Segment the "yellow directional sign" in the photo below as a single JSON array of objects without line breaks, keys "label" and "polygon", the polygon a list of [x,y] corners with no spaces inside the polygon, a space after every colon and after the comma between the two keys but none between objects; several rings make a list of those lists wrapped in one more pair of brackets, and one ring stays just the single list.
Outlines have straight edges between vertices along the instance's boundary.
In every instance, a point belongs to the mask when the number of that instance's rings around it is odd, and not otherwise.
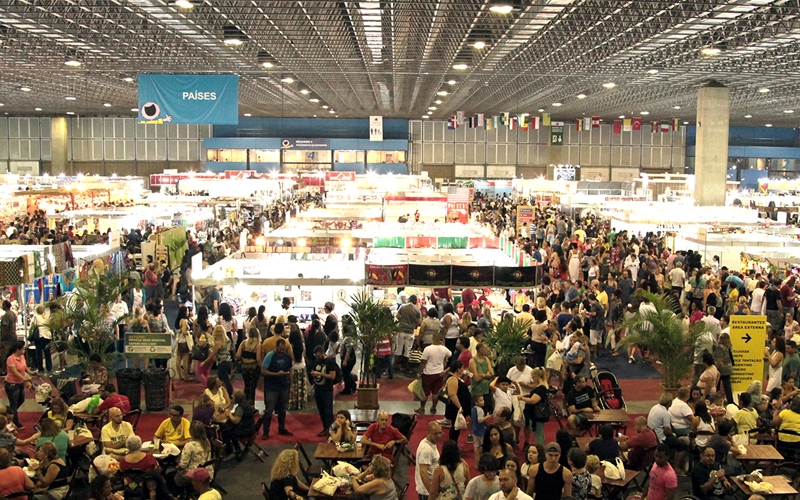
[{"label": "yellow directional sign", "polygon": [[764,363],[763,359],[767,333],[767,316],[749,316],[735,315],[730,317],[730,335],[732,346],[734,364],[731,382],[733,392],[745,392],[753,380],[763,380],[764,374]]}]

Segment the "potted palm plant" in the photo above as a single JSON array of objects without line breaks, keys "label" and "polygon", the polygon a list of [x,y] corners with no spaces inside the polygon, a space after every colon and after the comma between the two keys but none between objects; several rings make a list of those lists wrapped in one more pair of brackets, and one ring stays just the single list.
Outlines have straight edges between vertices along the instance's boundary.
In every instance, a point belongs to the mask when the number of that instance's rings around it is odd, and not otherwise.
[{"label": "potted palm plant", "polygon": [[357,408],[378,409],[378,393],[379,387],[374,369],[376,347],[379,343],[388,337],[392,338],[397,331],[397,324],[391,310],[386,306],[376,301],[368,294],[363,292],[352,296],[349,305],[351,309],[349,315],[352,321],[342,318],[343,336],[359,348],[360,354],[360,361],[359,378],[357,388]]},{"label": "potted palm plant", "polygon": [[495,372],[505,374],[515,363],[515,358],[522,354],[523,350],[530,338],[528,332],[530,325],[516,321],[514,315],[510,314],[506,314],[501,320],[493,325],[491,329],[484,333],[484,340],[491,350],[494,356]]},{"label": "potted palm plant", "polygon": [[713,350],[713,333],[705,322],[698,321],[690,325],[685,324],[682,316],[675,314],[681,309],[676,299],[670,294],[655,294],[638,289],[636,295],[648,300],[654,306],[643,311],[636,311],[633,316],[623,321],[622,326],[628,331],[621,344],[626,346],[635,345],[657,355],[664,372],[663,389],[674,394],[681,385],[682,379],[687,376],[694,363],[694,352],[697,347]]}]

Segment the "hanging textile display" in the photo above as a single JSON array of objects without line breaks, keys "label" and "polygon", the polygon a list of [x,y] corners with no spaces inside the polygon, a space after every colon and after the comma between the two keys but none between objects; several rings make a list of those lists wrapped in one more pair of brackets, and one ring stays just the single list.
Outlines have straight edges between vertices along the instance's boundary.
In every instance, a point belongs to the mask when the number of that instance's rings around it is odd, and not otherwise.
[{"label": "hanging textile display", "polygon": [[409,265],[408,280],[408,285],[427,286],[449,286],[451,277],[451,265]]},{"label": "hanging textile display", "polygon": [[42,292],[43,301],[48,302],[54,300],[58,295],[58,291],[56,283],[56,276],[46,276],[42,278],[43,287]]},{"label": "hanging textile display", "polygon": [[465,286],[476,287],[493,286],[494,278],[494,266],[458,266],[454,265],[452,268],[452,276],[451,283],[455,286]]},{"label": "hanging textile display", "polygon": [[0,259],[0,286],[4,286],[19,285],[23,283],[23,266],[26,264],[22,258],[16,258],[14,259]]}]

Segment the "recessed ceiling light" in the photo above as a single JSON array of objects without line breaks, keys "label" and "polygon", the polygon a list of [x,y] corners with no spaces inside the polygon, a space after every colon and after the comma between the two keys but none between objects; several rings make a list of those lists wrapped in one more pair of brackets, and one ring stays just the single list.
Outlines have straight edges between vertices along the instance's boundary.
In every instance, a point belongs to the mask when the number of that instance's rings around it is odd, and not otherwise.
[{"label": "recessed ceiling light", "polygon": [[770,92],[770,89],[768,88],[759,88],[758,91],[760,93],[766,93]]},{"label": "recessed ceiling light", "polygon": [[456,70],[466,70],[468,67],[468,65],[466,64],[456,64],[451,67]]},{"label": "recessed ceiling light", "polygon": [[703,47],[700,51],[702,55],[709,56],[714,56],[718,55],[723,51],[718,47],[713,46],[709,46],[707,47]]},{"label": "recessed ceiling light", "polygon": [[327,105],[323,105],[322,107],[323,109],[327,109],[330,107]]},{"label": "recessed ceiling light", "polygon": [[651,113],[648,111],[641,111],[640,114],[643,115],[648,115]]},{"label": "recessed ceiling light", "polygon": [[330,115],[331,114],[333,114],[336,112],[333,110],[329,110]]},{"label": "recessed ceiling light", "polygon": [[0,107],[3,107],[4,105],[4,103],[0,103]]},{"label": "recessed ceiling light", "polygon": [[113,105],[109,103],[104,103],[103,106],[106,107],[110,107]]},{"label": "recessed ceiling light", "polygon": [[442,104],[443,101],[441,100],[437,100],[436,99],[435,104]]},{"label": "recessed ceiling light", "polygon": [[174,3],[175,6],[184,9],[191,9],[195,6],[194,5],[190,0],[176,0]]},{"label": "recessed ceiling light", "polygon": [[273,64],[272,63],[268,61],[265,61],[261,63],[262,67],[267,68],[272,68],[273,66]]},{"label": "recessed ceiling light", "polygon": [[320,102],[318,98],[312,98],[308,100],[311,102],[316,103]]},{"label": "recessed ceiling light", "polygon": [[684,121],[683,124],[685,125],[689,125],[689,122],[688,121]]},{"label": "recessed ceiling light", "polygon": [[246,117],[250,117],[252,116],[251,113],[244,113],[244,115],[242,116]]},{"label": "recessed ceiling light", "polygon": [[562,103],[558,102],[554,102],[552,105],[556,107],[558,107],[562,106]]},{"label": "recessed ceiling light", "polygon": [[577,97],[579,99],[585,99],[587,97],[586,94],[580,93],[582,94],[578,94]]},{"label": "recessed ceiling light", "polygon": [[27,87],[22,87],[21,86],[20,91],[26,92],[30,92],[31,90],[31,88]]},{"label": "recessed ceiling light", "polygon": [[423,120],[424,119],[428,119],[430,117],[427,115],[422,115]]},{"label": "recessed ceiling light", "polygon": [[446,83],[448,83],[448,85],[455,85],[457,82],[454,80],[450,80]]},{"label": "recessed ceiling light", "polygon": [[783,111],[784,113],[789,114],[794,113],[794,110],[792,109],[788,109]]},{"label": "recessed ceiling light", "polygon": [[474,49],[480,49],[478,50],[485,48],[486,44],[482,41],[478,41],[473,44]]},{"label": "recessed ceiling light", "polygon": [[78,67],[82,65],[81,61],[75,58],[67,58],[69,59],[65,60],[64,64],[71,67]]},{"label": "recessed ceiling light", "polygon": [[302,89],[301,88],[300,93],[305,95],[309,94],[309,91],[306,89]]},{"label": "recessed ceiling light", "polygon": [[38,107],[37,108],[36,106],[35,111],[42,111],[42,108]]},{"label": "recessed ceiling light", "polygon": [[289,84],[294,83],[294,79],[290,76],[286,76],[281,79],[281,82]]},{"label": "recessed ceiling light", "polygon": [[139,109],[137,108],[131,108],[130,111],[135,112],[139,112]]},{"label": "recessed ceiling light", "polygon": [[489,11],[501,14],[510,14],[513,10],[513,4],[506,2],[497,2],[489,7]]},{"label": "recessed ceiling light", "polygon": [[124,80],[123,81],[130,83],[134,81],[134,78],[130,77],[126,77],[122,79]]},{"label": "recessed ceiling light", "polygon": [[428,107],[428,110],[435,110],[438,108],[435,106],[430,106],[432,107]]},{"label": "recessed ceiling light", "polygon": [[240,46],[243,44],[247,37],[240,29],[233,25],[225,25],[223,28],[223,41],[226,45],[235,46]]},{"label": "recessed ceiling light", "polygon": [[445,96],[449,94],[448,93],[447,91],[439,91],[438,90],[437,95],[441,96]]},{"label": "recessed ceiling light", "polygon": [[764,125],[766,126],[764,127],[772,127],[772,124],[768,123]]},{"label": "recessed ceiling light", "polygon": [[605,82],[607,83],[603,83],[602,86],[607,89],[610,89],[615,87],[616,85],[616,83],[612,82]]},{"label": "recessed ceiling light", "polygon": [[76,99],[76,98],[72,96],[69,96],[65,97],[66,100],[71,101],[75,101]]},{"label": "recessed ceiling light", "polygon": [[748,119],[753,117],[752,116],[751,114],[747,114],[743,116],[745,117],[744,118]]},{"label": "recessed ceiling light", "polygon": [[647,73],[652,75],[655,74],[659,73],[659,70],[654,68],[652,68],[647,70]]},{"label": "recessed ceiling light", "polygon": [[74,115],[75,113],[71,111],[65,113],[69,115]]},{"label": "recessed ceiling light", "polygon": [[620,119],[624,119],[625,117],[625,115],[620,115],[619,117]]},{"label": "recessed ceiling light", "polygon": [[673,109],[681,109],[681,106],[680,105],[677,105],[673,106]]},{"label": "recessed ceiling light", "polygon": [[540,108],[541,109],[536,110],[541,113],[545,111],[545,110]]},{"label": "recessed ceiling light", "polygon": [[432,112],[429,111],[425,114],[429,115],[432,115]]}]

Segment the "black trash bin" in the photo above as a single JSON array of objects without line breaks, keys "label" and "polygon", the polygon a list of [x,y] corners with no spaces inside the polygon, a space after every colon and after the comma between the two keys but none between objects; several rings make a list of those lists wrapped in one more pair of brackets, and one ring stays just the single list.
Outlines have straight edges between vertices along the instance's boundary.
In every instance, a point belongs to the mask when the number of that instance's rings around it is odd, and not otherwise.
[{"label": "black trash bin", "polygon": [[166,409],[169,403],[168,398],[168,393],[169,373],[167,369],[161,368],[152,368],[144,371],[143,379],[145,395],[145,403],[147,411],[162,411]]},{"label": "black trash bin", "polygon": [[130,402],[131,410],[136,410],[141,408],[141,389],[143,373],[141,369],[135,368],[123,368],[116,372],[117,385],[118,393],[127,397]]}]

